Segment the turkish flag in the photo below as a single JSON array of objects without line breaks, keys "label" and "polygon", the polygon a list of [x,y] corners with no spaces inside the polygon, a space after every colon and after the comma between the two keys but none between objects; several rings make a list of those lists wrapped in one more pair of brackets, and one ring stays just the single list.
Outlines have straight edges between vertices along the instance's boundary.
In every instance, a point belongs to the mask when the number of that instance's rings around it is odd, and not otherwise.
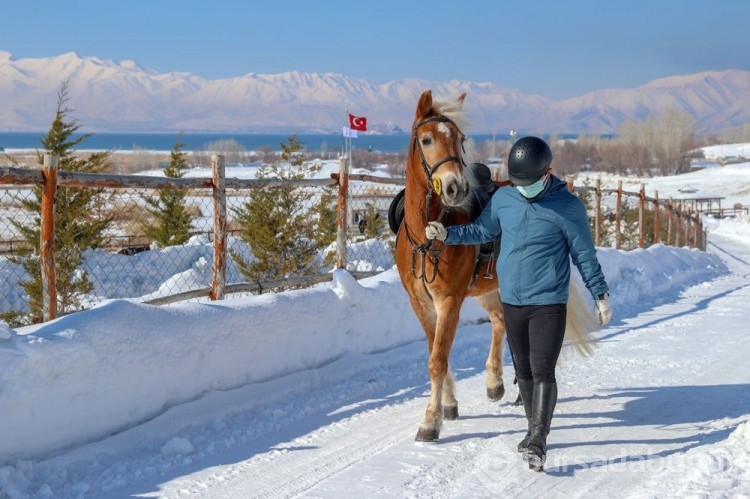
[{"label": "turkish flag", "polygon": [[367,130],[366,123],[366,117],[359,117],[349,114],[349,122],[351,130],[365,131]]}]

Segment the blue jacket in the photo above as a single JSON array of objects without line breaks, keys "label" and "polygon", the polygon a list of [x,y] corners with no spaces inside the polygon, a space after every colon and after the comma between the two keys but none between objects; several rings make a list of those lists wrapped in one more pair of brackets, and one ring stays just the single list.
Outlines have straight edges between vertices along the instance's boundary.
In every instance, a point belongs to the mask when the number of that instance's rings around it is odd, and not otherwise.
[{"label": "blue jacket", "polygon": [[554,176],[550,176],[544,191],[534,198],[526,199],[515,187],[505,187],[497,190],[478,218],[470,224],[447,227],[446,244],[476,244],[493,240],[502,235],[497,267],[502,301],[516,306],[558,304],[567,303],[570,274],[570,259],[576,265],[586,286],[594,298],[609,290],[597,258],[584,204],[568,191],[566,183]]}]

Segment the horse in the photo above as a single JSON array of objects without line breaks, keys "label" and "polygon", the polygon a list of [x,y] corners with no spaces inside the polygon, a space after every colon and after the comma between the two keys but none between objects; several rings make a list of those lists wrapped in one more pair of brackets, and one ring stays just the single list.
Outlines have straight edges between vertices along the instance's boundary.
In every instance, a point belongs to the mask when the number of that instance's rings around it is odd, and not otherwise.
[{"label": "horse", "polygon": [[[458,404],[455,395],[455,380],[449,365],[449,358],[458,325],[461,307],[466,297],[473,297],[487,313],[491,324],[491,341],[486,364],[486,395],[492,401],[500,401],[505,393],[503,378],[503,355],[505,335],[505,324],[497,276],[494,272],[496,257],[479,259],[479,248],[472,245],[446,245],[439,241],[426,239],[424,229],[428,221],[440,221],[446,226],[469,223],[477,213],[476,204],[479,192],[486,187],[469,175],[464,160],[464,134],[461,129],[468,123],[462,107],[467,94],[462,94],[454,101],[434,101],[431,90],[425,90],[420,96],[415,113],[407,156],[403,197],[403,217],[397,230],[395,259],[401,282],[408,295],[412,308],[426,335],[429,358],[430,395],[424,418],[420,424],[415,441],[438,441],[443,421],[458,419]],[[580,353],[590,354],[593,315],[575,286],[571,284],[568,319],[566,334]]]}]

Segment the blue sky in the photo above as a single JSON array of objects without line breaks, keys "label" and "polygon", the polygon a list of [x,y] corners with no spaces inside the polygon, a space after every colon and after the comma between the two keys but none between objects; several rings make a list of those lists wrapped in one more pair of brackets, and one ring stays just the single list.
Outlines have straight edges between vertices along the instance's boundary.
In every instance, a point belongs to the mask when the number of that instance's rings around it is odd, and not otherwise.
[{"label": "blue sky", "polygon": [[73,51],[81,55],[119,61],[129,59],[160,72],[187,71],[209,79],[233,77],[249,73],[278,73],[294,70],[306,72],[333,72],[381,83],[395,79],[418,78],[441,81],[456,79],[494,83],[526,93],[561,99],[604,88],[635,87],[661,77],[732,68],[750,70],[750,0],[494,0],[472,1],[376,0],[372,1],[340,0],[180,0],[126,0],[120,1],[88,0],[17,0],[1,3],[0,49],[12,53],[15,59],[46,57]]}]

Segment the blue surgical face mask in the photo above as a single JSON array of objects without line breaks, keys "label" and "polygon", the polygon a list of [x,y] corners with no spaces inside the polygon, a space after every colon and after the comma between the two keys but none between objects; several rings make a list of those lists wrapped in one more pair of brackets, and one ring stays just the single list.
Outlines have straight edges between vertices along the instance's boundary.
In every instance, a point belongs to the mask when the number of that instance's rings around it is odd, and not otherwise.
[{"label": "blue surgical face mask", "polygon": [[546,175],[536,182],[527,186],[514,186],[525,198],[529,199],[533,198],[537,196],[544,190],[546,184],[547,176]]}]

